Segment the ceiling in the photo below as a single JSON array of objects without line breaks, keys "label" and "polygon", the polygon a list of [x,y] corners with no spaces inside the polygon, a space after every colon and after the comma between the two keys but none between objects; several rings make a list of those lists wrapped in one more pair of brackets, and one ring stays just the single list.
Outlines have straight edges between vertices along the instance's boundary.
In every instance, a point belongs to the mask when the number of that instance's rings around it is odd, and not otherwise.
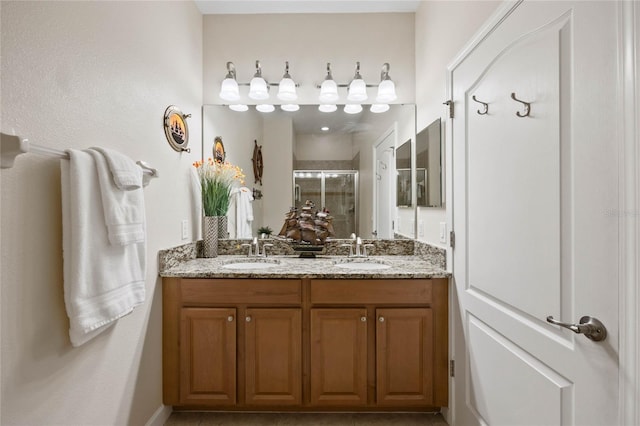
[{"label": "ceiling", "polygon": [[287,1],[277,0],[194,0],[197,7],[204,14],[257,14],[280,13],[380,13],[403,12],[415,12],[421,0],[291,0]]}]

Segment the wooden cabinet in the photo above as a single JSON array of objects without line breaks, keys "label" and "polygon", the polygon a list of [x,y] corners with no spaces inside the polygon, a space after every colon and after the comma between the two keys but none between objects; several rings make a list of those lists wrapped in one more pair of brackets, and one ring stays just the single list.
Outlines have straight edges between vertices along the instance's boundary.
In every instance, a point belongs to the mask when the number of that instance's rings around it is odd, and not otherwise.
[{"label": "wooden cabinet", "polygon": [[432,310],[428,308],[389,308],[391,309],[376,309],[376,400],[378,405],[389,406],[428,405],[433,403],[434,352],[433,331],[433,319]]},{"label": "wooden cabinet", "polygon": [[180,407],[243,410],[297,409],[358,410],[429,410],[448,405],[448,334],[447,329],[448,283],[446,279],[382,280],[345,280],[197,279],[164,278],[163,285],[163,400],[165,404]]},{"label": "wooden cabinet", "polygon": [[367,310],[362,308],[356,309],[314,309],[311,312],[310,320],[311,340],[310,360],[311,368],[310,380],[311,392],[311,405],[318,406],[363,406],[367,404]]},{"label": "wooden cabinet", "polygon": [[247,405],[287,406],[301,404],[302,379],[301,316],[301,310],[297,308],[282,309],[274,308],[261,309],[253,308],[246,310],[245,349],[246,356],[245,367],[245,400]]},{"label": "wooden cabinet", "polygon": [[234,405],[236,400],[236,310],[231,308],[216,309],[208,308],[184,308],[181,313],[181,334],[183,343],[180,347],[180,401],[185,404]]}]

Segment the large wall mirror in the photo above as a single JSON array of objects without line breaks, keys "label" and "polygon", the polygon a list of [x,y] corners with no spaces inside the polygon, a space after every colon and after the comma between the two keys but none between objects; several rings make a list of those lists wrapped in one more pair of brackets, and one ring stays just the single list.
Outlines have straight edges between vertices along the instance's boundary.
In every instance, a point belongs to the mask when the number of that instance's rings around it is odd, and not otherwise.
[{"label": "large wall mirror", "polygon": [[417,134],[416,139],[416,193],[417,205],[423,207],[443,207],[442,192],[442,156],[443,150],[441,132],[441,121],[439,117],[428,126]]},{"label": "large wall mirror", "polygon": [[[263,198],[253,202],[254,221],[252,226],[255,235],[258,227],[269,226],[277,233],[284,222],[284,215],[290,207],[305,201],[303,191],[317,183],[317,188],[310,196],[319,208],[324,203],[334,203],[334,207],[327,207],[341,224],[342,238],[354,233],[365,238],[375,238],[376,188],[380,186],[375,167],[375,150],[383,138],[392,137],[394,149],[408,141],[415,142],[415,104],[404,105],[392,105],[385,113],[371,113],[367,105],[358,114],[346,114],[341,104],[333,113],[320,112],[317,105],[305,105],[295,112],[284,112],[277,107],[273,113],[260,113],[251,105],[248,111],[238,112],[221,105],[205,105],[203,109],[202,150],[205,158],[211,156],[215,137],[220,137],[223,141],[228,161],[241,167],[247,176],[245,186],[251,189],[255,188],[261,191]],[[389,225],[393,230],[390,236],[379,236],[386,238],[395,236],[415,237],[415,207],[396,207],[395,180],[390,180],[388,191],[381,203],[389,208]],[[255,144],[262,147],[264,166],[262,185],[254,180],[252,158]],[[392,160],[388,170],[395,176],[395,165]],[[230,238],[235,236],[230,228]]]},{"label": "large wall mirror", "polygon": [[396,188],[396,205],[399,207],[412,207],[412,158],[411,153],[412,151],[411,140],[410,139],[395,149],[395,153],[396,173],[397,177]]}]

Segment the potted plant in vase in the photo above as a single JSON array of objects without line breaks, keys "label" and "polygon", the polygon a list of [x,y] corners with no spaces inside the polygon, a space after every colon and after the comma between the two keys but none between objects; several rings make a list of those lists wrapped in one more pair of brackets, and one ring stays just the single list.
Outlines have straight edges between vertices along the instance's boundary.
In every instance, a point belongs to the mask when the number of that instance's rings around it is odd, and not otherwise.
[{"label": "potted plant in vase", "polygon": [[229,207],[232,187],[237,183],[241,185],[244,184],[244,176],[242,169],[227,162],[220,162],[208,157],[207,161],[197,161],[193,164],[196,169],[201,187],[203,214],[203,227],[204,257],[217,257],[218,238],[227,238],[227,212]]}]

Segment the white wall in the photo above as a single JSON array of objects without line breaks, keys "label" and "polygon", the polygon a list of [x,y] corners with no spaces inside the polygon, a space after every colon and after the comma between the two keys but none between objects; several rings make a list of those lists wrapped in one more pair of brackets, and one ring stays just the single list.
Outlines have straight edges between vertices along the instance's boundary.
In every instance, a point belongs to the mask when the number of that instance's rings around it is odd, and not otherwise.
[{"label": "white wall", "polygon": [[351,161],[353,157],[353,151],[351,134],[338,133],[324,135],[312,134],[296,134],[296,143],[295,147],[296,153],[296,157],[298,161],[312,160],[337,161],[344,160]]},{"label": "white wall", "polygon": [[[415,15],[415,44],[417,128],[419,132],[439,116],[443,119],[443,135],[449,123],[448,112],[442,103],[446,100],[446,69],[449,64],[501,2],[489,1],[422,1]],[[449,203],[445,199],[445,208],[440,209],[430,208],[419,208],[418,220],[424,227],[417,238],[435,245],[445,246],[439,239],[439,224],[446,221],[446,209]]]},{"label": "white wall", "polygon": [[[194,159],[200,158],[200,107],[202,103],[202,18],[192,2],[2,2],[1,15],[1,131],[25,136],[35,143],[59,149],[72,148],[81,149],[97,145],[116,149],[135,159],[144,159],[159,170],[160,176],[145,189],[147,228],[147,301],[130,315],[119,320],[116,326],[79,348],[71,348],[67,332],[69,326],[63,304],[61,207],[59,160],[30,154],[19,157],[14,167],[1,171],[1,358],[2,425],[38,425],[65,424],[104,425],[144,424],[161,406],[162,356],[161,288],[157,272],[157,250],[181,244],[180,220],[191,216],[188,172]],[[166,107],[173,103],[189,114],[192,154],[174,152],[165,140],[161,121]]]},{"label": "white wall", "polygon": [[284,222],[285,215],[292,203],[293,179],[293,125],[290,117],[283,115],[265,117],[263,127],[264,131],[263,135],[264,139],[263,152],[264,166],[263,181],[264,187],[262,205],[262,223],[256,223],[257,227],[268,226],[276,233],[280,230]]}]

